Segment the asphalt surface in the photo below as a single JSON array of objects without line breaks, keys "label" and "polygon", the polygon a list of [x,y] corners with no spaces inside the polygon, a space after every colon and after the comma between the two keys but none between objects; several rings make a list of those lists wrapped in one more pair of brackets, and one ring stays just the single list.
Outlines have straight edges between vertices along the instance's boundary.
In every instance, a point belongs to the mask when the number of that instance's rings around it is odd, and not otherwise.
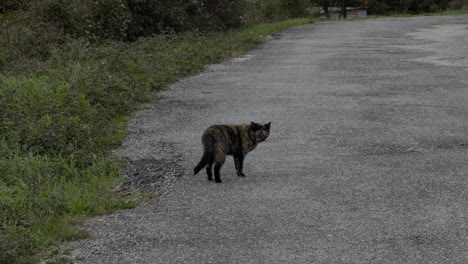
[{"label": "asphalt surface", "polygon": [[[247,56],[209,67],[201,74],[178,82],[162,95],[162,99],[137,112],[129,124],[131,133],[118,154],[140,165],[132,168],[140,174],[151,173],[143,164],[169,161],[177,167],[173,183],[166,184],[161,198],[146,202],[137,208],[94,219],[86,223],[94,238],[70,244],[76,263],[384,263],[468,263],[468,70],[468,15],[460,16],[397,18],[359,21],[322,23],[290,29]],[[208,182],[204,173],[192,177],[192,171],[202,154],[201,135],[208,125],[245,123],[272,121],[270,137],[246,157],[244,170],[246,178],[237,177],[231,157],[221,171],[223,184]]]}]

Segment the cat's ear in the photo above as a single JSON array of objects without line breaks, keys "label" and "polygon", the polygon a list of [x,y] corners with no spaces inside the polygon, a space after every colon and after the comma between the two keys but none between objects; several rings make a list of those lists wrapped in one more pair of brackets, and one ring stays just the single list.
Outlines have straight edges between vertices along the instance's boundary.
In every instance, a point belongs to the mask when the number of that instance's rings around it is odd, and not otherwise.
[{"label": "cat's ear", "polygon": [[251,122],[250,127],[252,130],[258,130],[259,129],[259,125],[253,122]]},{"label": "cat's ear", "polygon": [[269,129],[270,131],[271,123],[271,122],[270,122],[265,125],[268,131]]}]

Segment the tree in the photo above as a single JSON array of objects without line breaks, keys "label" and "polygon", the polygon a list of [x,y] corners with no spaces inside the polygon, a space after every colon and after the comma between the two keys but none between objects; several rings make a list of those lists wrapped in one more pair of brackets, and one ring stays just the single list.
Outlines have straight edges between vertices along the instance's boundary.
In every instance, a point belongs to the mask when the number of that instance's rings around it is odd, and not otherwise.
[{"label": "tree", "polygon": [[347,18],[346,1],[347,0],[342,0],[341,15],[343,19],[346,19]]},{"label": "tree", "polygon": [[325,15],[327,19],[330,19],[329,4],[330,6],[329,0],[321,0],[321,5],[323,9]]}]

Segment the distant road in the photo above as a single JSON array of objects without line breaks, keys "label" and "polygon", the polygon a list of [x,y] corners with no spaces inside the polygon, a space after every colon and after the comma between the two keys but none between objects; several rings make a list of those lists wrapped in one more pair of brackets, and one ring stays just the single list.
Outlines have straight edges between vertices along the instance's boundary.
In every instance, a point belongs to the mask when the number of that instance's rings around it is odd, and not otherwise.
[{"label": "distant road", "polygon": [[[144,203],[138,208],[94,219],[87,224],[94,238],[71,244],[77,263],[253,263],[468,263],[468,15],[457,16],[396,18],[343,22],[333,22],[302,26],[289,30],[246,57],[210,67],[203,73],[177,83],[163,94],[163,99],[138,112],[129,123],[131,132],[119,154],[136,162],[157,163],[177,155],[184,175],[171,184],[162,198]],[[208,182],[203,174],[192,176],[192,170],[202,155],[201,134],[210,124],[235,124],[272,121],[270,138],[246,157],[244,169],[247,178],[236,177],[232,158],[221,169],[223,184]],[[142,166],[138,173],[145,175],[152,172]]]}]

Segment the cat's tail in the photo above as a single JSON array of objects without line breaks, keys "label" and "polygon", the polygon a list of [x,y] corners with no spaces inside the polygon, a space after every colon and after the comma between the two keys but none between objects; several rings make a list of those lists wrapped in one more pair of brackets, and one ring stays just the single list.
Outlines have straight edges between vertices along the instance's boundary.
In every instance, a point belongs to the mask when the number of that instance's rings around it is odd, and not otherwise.
[{"label": "cat's tail", "polygon": [[212,156],[213,156],[211,152],[205,150],[201,159],[197,166],[194,169],[194,175],[195,175],[203,168],[207,165],[212,158]]}]

